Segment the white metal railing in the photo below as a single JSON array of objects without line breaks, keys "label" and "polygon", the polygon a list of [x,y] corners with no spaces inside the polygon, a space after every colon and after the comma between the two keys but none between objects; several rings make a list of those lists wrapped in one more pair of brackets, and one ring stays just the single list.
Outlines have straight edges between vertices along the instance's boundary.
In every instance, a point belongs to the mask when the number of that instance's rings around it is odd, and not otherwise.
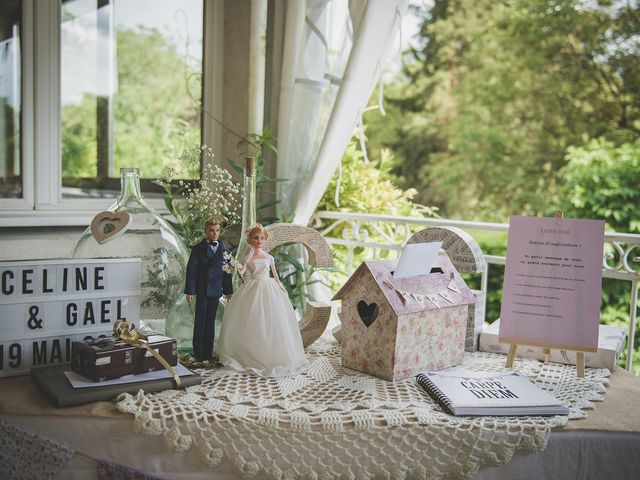
[{"label": "white metal railing", "polygon": [[[441,226],[458,227],[473,235],[473,232],[508,232],[508,224],[491,223],[434,218],[406,217],[375,214],[363,214],[326,211],[316,212],[313,220],[315,226],[325,238],[330,245],[341,245],[347,248],[347,266],[349,275],[353,272],[353,256],[355,247],[369,249],[371,258],[377,258],[380,251],[392,251],[399,255],[403,246],[413,233],[423,228]],[[630,301],[626,369],[631,371],[633,364],[634,340],[636,325],[638,294],[640,275],[640,234],[610,232],[605,234],[605,248],[603,258],[603,277],[630,282]],[[488,264],[505,265],[505,256],[485,255],[487,266],[481,276],[481,286],[486,303],[488,283]],[[345,227],[340,237],[334,236],[339,227]],[[371,237],[370,231],[375,233],[375,238]]]}]

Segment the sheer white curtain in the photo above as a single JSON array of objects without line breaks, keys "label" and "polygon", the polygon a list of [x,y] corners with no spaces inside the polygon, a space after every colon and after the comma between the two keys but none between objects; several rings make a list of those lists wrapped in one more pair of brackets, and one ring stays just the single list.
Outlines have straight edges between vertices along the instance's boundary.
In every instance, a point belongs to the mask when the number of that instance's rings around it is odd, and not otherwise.
[{"label": "sheer white curtain", "polygon": [[340,161],[351,134],[373,90],[387,53],[398,46],[396,40],[402,16],[406,11],[409,0],[352,0],[347,3],[341,0],[308,0],[287,3],[278,128],[279,142],[278,177],[291,179],[280,187],[284,211],[294,214],[294,222],[304,224],[308,222]]}]

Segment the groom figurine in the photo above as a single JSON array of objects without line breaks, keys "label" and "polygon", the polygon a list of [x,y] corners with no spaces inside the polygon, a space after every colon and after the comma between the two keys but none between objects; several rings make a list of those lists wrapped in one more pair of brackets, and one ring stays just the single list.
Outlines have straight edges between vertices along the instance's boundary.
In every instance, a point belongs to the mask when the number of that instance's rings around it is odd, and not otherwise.
[{"label": "groom figurine", "polygon": [[232,294],[232,277],[229,273],[223,272],[223,253],[228,251],[218,238],[220,234],[220,225],[217,219],[211,218],[204,223],[204,239],[192,247],[190,256],[187,266],[185,290],[184,291],[187,302],[191,302],[193,295],[196,295],[195,323],[193,334],[193,355],[197,361],[207,361],[212,357],[215,332],[215,319],[219,301],[223,293],[228,300]]}]

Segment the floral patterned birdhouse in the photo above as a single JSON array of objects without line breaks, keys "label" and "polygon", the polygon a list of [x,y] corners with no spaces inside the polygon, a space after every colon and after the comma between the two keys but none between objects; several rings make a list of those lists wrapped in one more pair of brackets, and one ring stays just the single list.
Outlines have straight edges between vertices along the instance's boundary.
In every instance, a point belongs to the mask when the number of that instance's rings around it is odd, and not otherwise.
[{"label": "floral patterned birdhouse", "polygon": [[341,326],[342,365],[387,380],[399,380],[426,370],[438,370],[462,363],[464,353],[468,308],[475,300],[473,294],[445,254],[439,254],[429,274],[403,278],[393,278],[393,272],[397,262],[388,260],[364,261],[332,299],[342,301]]}]

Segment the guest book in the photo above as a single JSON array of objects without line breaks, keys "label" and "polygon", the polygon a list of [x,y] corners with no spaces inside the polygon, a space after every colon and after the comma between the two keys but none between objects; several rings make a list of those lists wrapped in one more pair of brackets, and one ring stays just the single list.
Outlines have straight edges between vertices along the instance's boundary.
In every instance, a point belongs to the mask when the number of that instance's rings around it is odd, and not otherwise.
[{"label": "guest book", "polygon": [[452,415],[475,416],[528,416],[551,415],[565,415],[569,414],[569,408],[551,395],[537,386],[525,377],[515,372],[498,373],[494,372],[478,372],[458,369],[458,370],[419,373],[416,378],[418,384],[442,407],[444,411]]}]

